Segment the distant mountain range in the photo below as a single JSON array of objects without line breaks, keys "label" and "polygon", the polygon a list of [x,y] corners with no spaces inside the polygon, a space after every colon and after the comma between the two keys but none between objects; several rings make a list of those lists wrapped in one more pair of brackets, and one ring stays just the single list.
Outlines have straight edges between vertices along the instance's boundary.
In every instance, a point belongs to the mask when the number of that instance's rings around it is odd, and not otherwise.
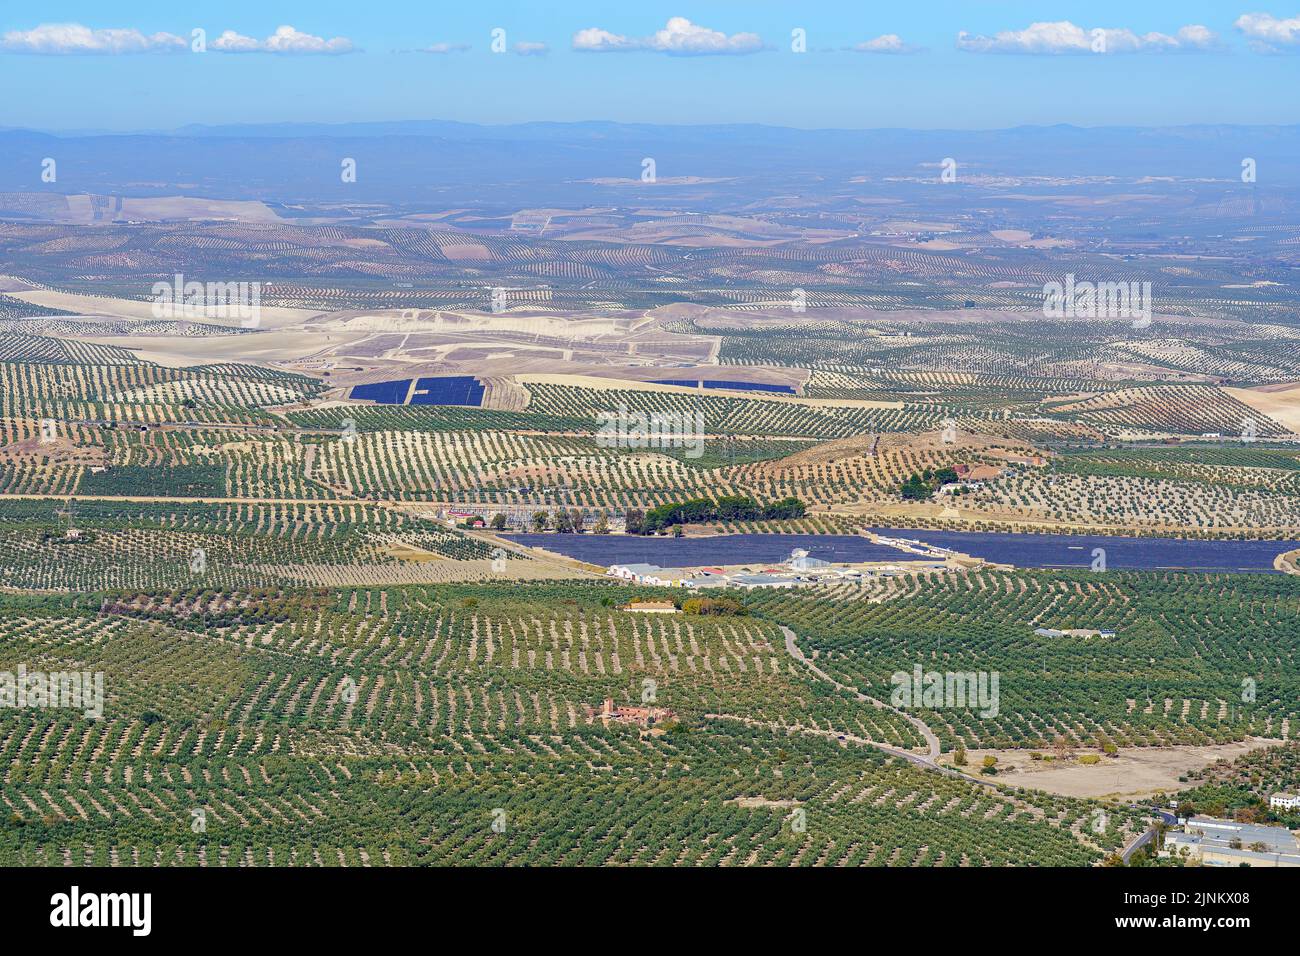
[{"label": "distant mountain range", "polygon": [[[330,124],[189,125],[174,130],[131,133],[52,133],[9,128],[0,130],[0,190],[135,195],[184,194],[283,201],[463,201],[481,190],[531,188],[540,200],[554,201],[586,179],[640,180],[643,158],[653,158],[661,181],[692,177],[740,180],[751,186],[846,183],[858,175],[875,182],[895,178],[938,178],[941,161],[955,158],[961,176],[1163,178],[1238,181],[1243,159],[1255,159],[1260,188],[1300,186],[1300,126],[1197,126],[1156,128],[1047,126],[985,131],[921,130],[803,130],[756,125],[669,126],[595,121],[488,126],[425,119],[420,121]],[[340,174],[344,158],[356,160],[357,182],[344,183]],[[41,181],[42,160],[57,161],[57,182]],[[610,186],[580,188],[584,197],[611,196]],[[618,192],[621,202],[644,191],[638,186]]]}]

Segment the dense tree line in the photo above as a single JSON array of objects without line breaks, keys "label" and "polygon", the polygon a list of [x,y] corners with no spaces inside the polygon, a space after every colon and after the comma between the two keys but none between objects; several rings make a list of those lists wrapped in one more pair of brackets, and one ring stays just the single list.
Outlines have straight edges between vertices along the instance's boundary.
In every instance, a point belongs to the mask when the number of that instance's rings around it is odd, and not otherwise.
[{"label": "dense tree line", "polygon": [[758,520],[784,520],[800,518],[806,514],[806,506],[799,498],[789,497],[762,505],[748,495],[728,495],[717,499],[701,498],[663,504],[649,510],[629,509],[626,518],[627,532],[633,534],[655,534],[680,525],[721,521]]},{"label": "dense tree line", "polygon": [[928,468],[919,474],[914,473],[900,486],[900,492],[904,500],[927,500],[943,485],[956,482],[959,478],[953,468],[945,468],[934,470]]}]

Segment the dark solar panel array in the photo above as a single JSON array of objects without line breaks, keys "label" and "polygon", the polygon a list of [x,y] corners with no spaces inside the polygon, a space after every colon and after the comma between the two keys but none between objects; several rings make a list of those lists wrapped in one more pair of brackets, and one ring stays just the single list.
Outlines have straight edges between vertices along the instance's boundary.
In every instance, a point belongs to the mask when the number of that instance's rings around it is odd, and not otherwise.
[{"label": "dark solar panel array", "polygon": [[795,389],[791,386],[765,383],[710,380],[704,380],[703,384],[705,388],[720,388],[738,390],[764,391],[791,394],[795,394]]},{"label": "dark solar panel array", "polygon": [[698,380],[691,380],[669,379],[667,380],[654,380],[650,384],[657,384],[696,388],[699,384]]},{"label": "dark solar panel array", "polygon": [[380,404],[403,404],[410,385],[410,379],[372,383],[354,386],[349,397],[355,400],[370,400]]},{"label": "dark solar panel array", "polygon": [[451,376],[453,377],[422,378],[417,381],[415,391],[411,398],[410,405],[434,405],[481,406],[485,389],[473,376]]},{"label": "dark solar panel array", "polygon": [[[792,386],[765,383],[745,382],[718,380],[703,380],[703,387],[707,389],[724,389],[762,391],[789,394],[797,394]],[[667,379],[669,380],[654,380],[652,384],[670,385],[694,388],[699,387],[701,382],[696,380]]]},{"label": "dark solar panel array", "polygon": [[[445,377],[427,377],[418,379],[410,399],[411,405],[430,405],[481,406],[485,389],[473,376],[449,376]],[[405,379],[353,386],[349,397],[358,400],[370,400],[380,404],[405,404],[412,380]]]}]

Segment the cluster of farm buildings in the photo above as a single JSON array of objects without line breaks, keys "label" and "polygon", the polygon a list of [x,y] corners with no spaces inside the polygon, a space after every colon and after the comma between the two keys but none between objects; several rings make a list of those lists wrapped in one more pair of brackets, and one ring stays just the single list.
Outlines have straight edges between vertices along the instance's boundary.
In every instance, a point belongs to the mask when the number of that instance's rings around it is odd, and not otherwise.
[{"label": "cluster of farm buildings", "polygon": [[654,706],[624,705],[616,704],[613,698],[606,698],[598,709],[587,704],[585,708],[587,719],[598,719],[606,723],[610,722],[631,723],[648,729],[658,723],[670,720],[676,716],[675,712],[668,708]]},{"label": "cluster of farm buildings", "polygon": [[791,588],[804,586],[862,582],[920,571],[946,570],[949,566],[946,557],[932,556],[926,560],[910,561],[899,564],[871,564],[834,563],[808,556],[805,552],[796,550],[789,559],[776,564],[739,568],[708,567],[688,568],[667,568],[648,563],[611,564],[606,573],[610,576],[641,585],[685,588],[693,590]]},{"label": "cluster of farm buildings", "polygon": [[[1300,840],[1295,833],[1283,827],[1240,822],[1210,817],[1194,816],[1180,822],[1180,827],[1166,834],[1159,856],[1176,858],[1206,866],[1223,867],[1300,867]],[[1269,803],[1272,808],[1300,809],[1300,797],[1287,794],[1276,794]]]}]

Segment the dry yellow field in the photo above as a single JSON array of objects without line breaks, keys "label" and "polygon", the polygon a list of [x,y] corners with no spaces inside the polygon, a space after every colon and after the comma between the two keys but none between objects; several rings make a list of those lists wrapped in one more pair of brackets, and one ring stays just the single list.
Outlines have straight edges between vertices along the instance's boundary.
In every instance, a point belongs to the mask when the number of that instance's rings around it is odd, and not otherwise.
[{"label": "dry yellow field", "polygon": [[[276,363],[298,360],[315,354],[335,344],[328,341],[319,333],[300,329],[288,329],[245,334],[194,336],[131,336],[129,347],[139,358],[171,368],[184,368],[197,365],[227,362],[238,363]],[[122,347],[123,340],[120,336],[80,337],[85,342]]]},{"label": "dry yellow field", "polygon": [[1300,433],[1300,383],[1288,383],[1283,385],[1264,386],[1256,388],[1225,388],[1224,392],[1284,426],[1292,432]]},{"label": "dry yellow field", "polygon": [[[969,750],[967,768],[978,768],[986,755],[996,756],[1001,771],[997,779],[1009,785],[1041,790],[1058,795],[1079,798],[1118,797],[1142,799],[1158,792],[1173,793],[1188,786],[1177,779],[1191,770],[1203,768],[1221,759],[1233,760],[1250,752],[1283,743],[1280,739],[1248,738],[1242,742],[1205,746],[1141,747],[1123,749],[1115,759],[1103,758],[1099,763],[1089,766],[1073,761],[1034,761],[1027,750]],[[950,764],[952,759],[949,753],[940,762]]]},{"label": "dry yellow field", "polygon": [[[41,290],[8,293],[11,297],[42,306],[59,309],[81,315],[96,315],[139,320],[153,320],[154,303],[150,301],[82,295],[71,293]],[[267,306],[260,306],[261,328],[275,328],[302,323],[320,313],[314,310]],[[142,291],[147,287],[142,283]]]}]

